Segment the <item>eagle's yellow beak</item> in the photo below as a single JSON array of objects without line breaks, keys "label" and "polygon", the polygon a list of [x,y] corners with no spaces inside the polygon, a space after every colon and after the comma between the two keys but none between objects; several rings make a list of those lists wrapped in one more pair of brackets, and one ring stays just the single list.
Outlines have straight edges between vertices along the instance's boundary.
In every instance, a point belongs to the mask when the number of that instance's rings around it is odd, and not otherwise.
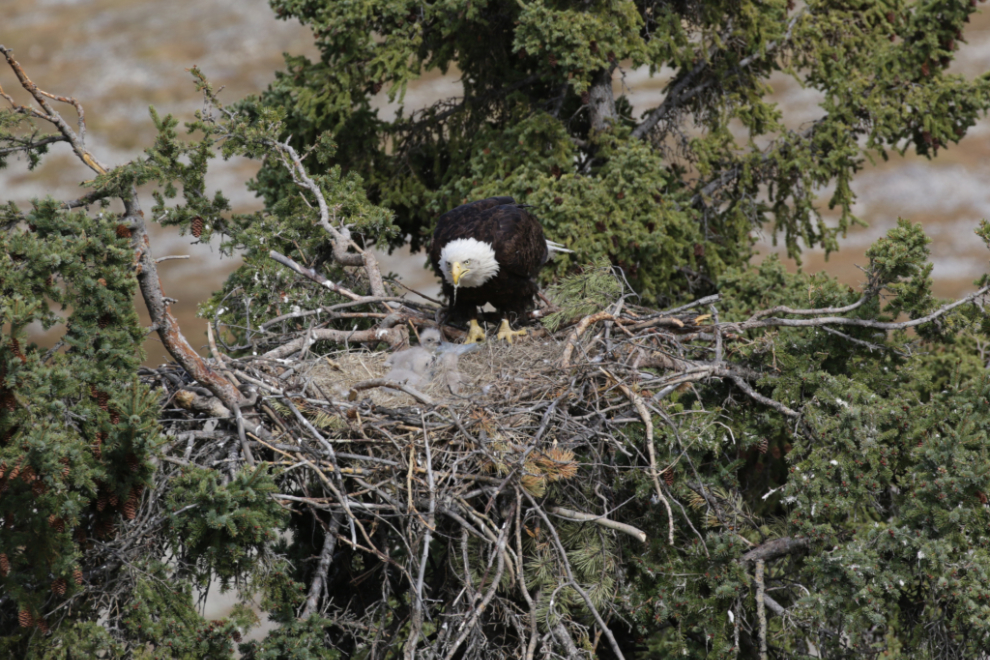
[{"label": "eagle's yellow beak", "polygon": [[451,276],[453,281],[454,287],[459,286],[459,282],[462,276],[470,271],[470,269],[464,269],[460,262],[454,262],[451,266]]}]

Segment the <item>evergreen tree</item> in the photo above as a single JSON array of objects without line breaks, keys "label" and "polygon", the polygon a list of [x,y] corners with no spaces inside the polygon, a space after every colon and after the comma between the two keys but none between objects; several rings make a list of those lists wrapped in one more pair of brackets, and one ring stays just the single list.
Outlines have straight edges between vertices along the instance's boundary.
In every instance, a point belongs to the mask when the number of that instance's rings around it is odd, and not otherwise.
[{"label": "evergreen tree", "polygon": [[[513,657],[774,657],[971,658],[990,653],[990,479],[987,276],[954,304],[933,298],[927,237],[906,220],[871,247],[860,291],[821,274],[789,274],[777,258],[750,265],[754,230],[779,235],[796,257],[801,244],[832,248],[852,222],[850,181],[869,155],[913,149],[930,156],[960,138],[990,102],[990,82],[945,73],[973,6],[968,2],[746,2],[274,0],[275,12],[313,26],[321,61],[290,57],[287,70],[265,94],[225,107],[200,72],[193,72],[208,104],[180,136],[176,119],[151,113],[160,135],[143,157],[111,171],[99,164],[39,91],[20,79],[45,113],[14,106],[0,114],[0,158],[23,153],[35,164],[51,142],[68,142],[97,175],[80,201],[38,200],[30,212],[6,206],[0,234],[0,648],[16,657],[230,658],[236,648],[246,658]],[[434,216],[463,201],[508,193],[535,207],[550,236],[576,250],[547,274],[554,311],[544,322],[562,349],[545,371],[537,361],[496,387],[501,397],[434,400],[415,389],[415,405],[388,406],[362,399],[362,388],[328,392],[311,373],[353,355],[360,366],[408,340],[407,323],[429,325],[436,308],[406,300],[365,248],[372,243],[424,243]],[[209,364],[186,350],[156,281],[135,186],[155,186],[154,217],[243,254],[245,263],[202,309],[221,348]],[[461,71],[464,97],[383,122],[371,108],[372,96],[383,91],[400,102],[406,85],[429,69]],[[236,154],[265,162],[254,186],[266,203],[262,213],[231,215],[225,195],[205,185],[210,159]],[[258,601],[277,629],[260,641],[238,643],[256,619],[243,604],[226,620],[206,622],[194,606],[213,580]],[[610,84],[623,63],[675,71],[663,102],[638,118]],[[768,78],[786,72],[823,93],[823,117],[795,131],[769,97]],[[142,370],[133,293],[138,288],[177,366]],[[65,323],[61,344],[47,351],[27,342],[25,327]],[[816,210],[815,190],[831,183],[841,221],[829,229]],[[27,130],[27,118],[56,126],[50,135]],[[122,218],[105,208],[114,197],[125,203]],[[990,248],[990,224],[977,231]]]}]

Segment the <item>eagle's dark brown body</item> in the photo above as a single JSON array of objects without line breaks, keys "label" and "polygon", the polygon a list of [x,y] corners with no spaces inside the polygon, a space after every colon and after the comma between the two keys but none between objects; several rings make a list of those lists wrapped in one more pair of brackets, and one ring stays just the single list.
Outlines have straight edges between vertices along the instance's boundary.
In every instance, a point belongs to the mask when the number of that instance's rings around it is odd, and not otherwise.
[{"label": "eagle's dark brown body", "polygon": [[[520,316],[533,306],[538,287],[535,278],[548,259],[548,248],[544,233],[537,219],[516,203],[514,199],[506,196],[489,198],[460,206],[442,215],[438,220],[430,250],[430,258],[433,269],[440,276],[443,292],[449,301],[451,314],[456,318],[473,317],[476,309],[490,302],[502,316],[511,315]],[[443,275],[440,265],[442,248],[450,242],[462,238],[471,238],[492,246],[499,267],[497,275],[480,286],[458,288],[455,301],[454,288]]]}]

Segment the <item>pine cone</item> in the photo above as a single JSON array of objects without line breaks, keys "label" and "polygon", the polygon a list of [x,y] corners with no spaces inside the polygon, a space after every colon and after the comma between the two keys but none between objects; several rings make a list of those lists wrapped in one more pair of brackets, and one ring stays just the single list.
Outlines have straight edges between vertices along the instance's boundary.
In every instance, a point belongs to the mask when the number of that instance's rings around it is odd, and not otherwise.
[{"label": "pine cone", "polygon": [[41,633],[47,635],[50,631],[44,618],[40,618],[35,622]]},{"label": "pine cone", "polygon": [[100,278],[96,281],[102,286],[105,287],[107,286],[107,282],[105,278]]},{"label": "pine cone", "polygon": [[61,477],[66,480],[70,474],[70,462],[68,457],[62,457],[59,462],[63,465],[61,472]]},{"label": "pine cone", "polygon": [[73,571],[73,579],[76,584],[82,586],[84,579],[83,573],[80,568],[76,567]]},{"label": "pine cone", "polygon": [[191,232],[196,239],[200,238],[202,234],[204,226],[204,223],[201,217],[197,216],[191,221]]},{"label": "pine cone", "polygon": [[47,287],[51,287],[54,281],[54,276],[49,274],[46,278],[45,282],[45,286]]},{"label": "pine cone", "polygon": [[51,587],[52,592],[57,596],[62,596],[66,593],[67,589],[67,582],[64,578],[60,577],[53,581]]},{"label": "pine cone", "polygon": [[28,465],[20,472],[20,477],[25,484],[30,484],[36,480],[36,475],[34,470],[32,466]]},{"label": "pine cone", "polygon": [[132,520],[136,517],[137,509],[137,501],[128,499],[124,504],[123,509],[124,516],[128,520]]},{"label": "pine cone", "polygon": [[665,482],[668,487],[672,486],[674,479],[674,473],[672,468],[667,468],[663,473],[663,477]]},{"label": "pine cone", "polygon": [[757,448],[760,454],[766,454],[768,449],[768,438],[762,438],[758,444]]},{"label": "pine cone", "polygon": [[127,226],[123,224],[118,224],[116,227],[116,236],[123,239],[126,238],[130,238],[132,234],[131,229]]},{"label": "pine cone", "polygon": [[102,512],[106,508],[107,504],[107,498],[104,493],[100,493],[97,498],[96,503],[97,511]]},{"label": "pine cone", "polygon": [[47,486],[43,480],[38,479],[34,482],[32,486],[32,490],[33,494],[37,497],[44,495],[47,491]]},{"label": "pine cone", "polygon": [[114,522],[110,517],[99,522],[97,526],[97,535],[101,538],[105,539],[110,537],[114,534],[115,526]]},{"label": "pine cone", "polygon": [[20,359],[23,364],[27,362],[26,358],[22,352],[19,341],[16,337],[11,337],[11,350],[14,356]]},{"label": "pine cone", "polygon": [[132,453],[128,453],[125,458],[128,468],[132,473],[136,473],[140,468],[141,464],[138,458]]},{"label": "pine cone", "polygon": [[10,568],[9,560],[6,554],[3,552],[0,556],[0,577],[5,577],[9,574]]},{"label": "pine cone", "polygon": [[0,479],[2,479],[7,470],[7,466],[6,462],[0,462]]},{"label": "pine cone", "polygon": [[111,318],[109,314],[103,314],[98,321],[98,326],[100,329],[104,329],[110,324]]},{"label": "pine cone", "polygon": [[65,520],[53,514],[49,516],[48,522],[50,526],[58,533],[63,533],[65,529]]},{"label": "pine cone", "polygon": [[108,497],[108,500],[111,506],[115,508],[119,505],[119,498],[115,492],[111,492]]},{"label": "pine cone", "polygon": [[115,425],[119,424],[120,420],[120,412],[114,409],[111,413],[110,418],[111,424]]},{"label": "pine cone", "polygon": [[21,609],[18,616],[19,623],[22,628],[29,628],[34,626],[34,620],[30,611],[26,609]]}]

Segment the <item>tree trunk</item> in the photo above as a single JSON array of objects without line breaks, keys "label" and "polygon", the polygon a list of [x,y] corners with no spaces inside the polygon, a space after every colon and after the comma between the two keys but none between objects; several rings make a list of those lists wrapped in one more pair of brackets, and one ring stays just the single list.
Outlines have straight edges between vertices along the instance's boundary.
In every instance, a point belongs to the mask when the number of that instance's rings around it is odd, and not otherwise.
[{"label": "tree trunk", "polygon": [[617,116],[612,86],[612,67],[608,67],[597,72],[590,87],[588,105],[590,110],[591,126],[593,131],[600,132],[608,130],[616,120]]}]

